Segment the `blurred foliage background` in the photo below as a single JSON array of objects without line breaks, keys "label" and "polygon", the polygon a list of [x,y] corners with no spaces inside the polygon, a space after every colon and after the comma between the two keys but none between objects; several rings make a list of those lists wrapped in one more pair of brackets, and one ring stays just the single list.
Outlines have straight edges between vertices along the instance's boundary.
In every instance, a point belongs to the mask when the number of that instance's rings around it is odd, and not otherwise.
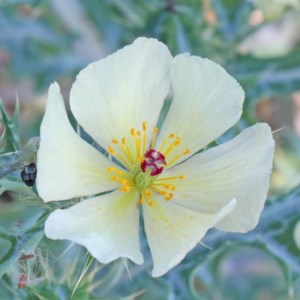
[{"label": "blurred foliage background", "polygon": [[[0,270],[0,299],[180,299],[277,300],[300,299],[300,145],[300,0],[154,0],[150,1],[134,0],[6,0],[0,0],[0,94],[2,101],[0,107]],[[221,142],[235,135],[243,129],[259,121],[268,122],[273,129],[276,142],[276,149],[270,196],[258,227],[247,235],[229,234],[212,230],[203,241],[208,247],[200,245],[178,266],[161,278],[155,280],[148,274],[152,264],[148,254],[148,262],[139,268],[122,259],[107,266],[101,265],[92,259],[82,248],[63,242],[47,240],[43,235],[43,222],[50,211],[57,207],[61,207],[61,203],[44,205],[35,190],[24,185],[20,177],[20,170],[34,159],[37,143],[34,137],[39,137],[39,127],[45,108],[47,88],[54,80],[59,82],[66,101],[77,72],[90,62],[97,60],[131,42],[138,36],[154,37],[166,43],[174,55],[185,52],[209,58],[219,63],[240,82],[246,92],[243,117],[236,126],[220,138]],[[18,94],[20,108],[15,102]]]}]

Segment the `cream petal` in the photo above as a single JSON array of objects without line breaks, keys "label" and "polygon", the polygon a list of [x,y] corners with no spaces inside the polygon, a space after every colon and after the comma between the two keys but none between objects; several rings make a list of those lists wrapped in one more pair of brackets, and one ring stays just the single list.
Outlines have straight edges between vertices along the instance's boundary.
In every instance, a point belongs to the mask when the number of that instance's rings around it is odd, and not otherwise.
[{"label": "cream petal", "polygon": [[183,163],[168,170],[164,174],[164,176],[171,176],[184,175],[186,179],[177,181],[174,202],[188,208],[201,211],[212,212],[217,211],[233,198],[237,199],[237,205],[234,211],[221,221],[216,227],[222,230],[236,232],[246,232],[254,228],[257,224],[266,199],[269,186],[270,175],[272,167],[274,144],[270,127],[266,124],[257,124],[248,128],[236,137],[230,141],[205,151],[191,158]]},{"label": "cream petal", "polygon": [[217,138],[236,123],[241,115],[244,96],[244,91],[235,79],[228,74],[221,66],[207,59],[182,54],[175,57],[173,63],[171,71],[171,75],[174,97],[168,114],[162,128],[157,144],[159,148],[163,142],[164,138],[172,133],[181,138],[181,143],[176,150],[167,157],[167,162],[172,160],[178,153],[188,148],[190,151],[189,155],[184,156],[181,160],[185,159],[199,150],[206,146]]},{"label": "cream petal", "polygon": [[161,197],[155,200],[152,206],[145,204],[143,208],[145,226],[145,230],[148,242],[153,259],[154,268],[152,274],[153,277],[161,276],[182,261],[188,252],[194,248],[210,228],[214,227],[217,222],[234,209],[236,201],[233,200],[219,211],[211,214],[197,212],[177,205],[171,201],[167,202]]},{"label": "cream petal", "polygon": [[170,79],[169,72],[171,65],[172,56],[166,46],[154,39],[138,38],[134,43],[122,49],[102,60],[91,64],[80,72],[71,90],[70,99],[71,110],[78,121],[97,143],[106,148],[111,144],[111,140],[129,136],[130,130],[132,128],[138,129],[142,127],[142,122],[146,121],[149,128],[155,127],[164,100],[170,88]]},{"label": "cream petal", "polygon": [[42,122],[40,135],[41,137],[37,160],[37,185],[38,193],[45,202],[59,200],[69,199],[74,197],[90,195],[110,190],[116,187],[116,183],[111,180],[107,168],[115,165],[95,149],[79,137],[74,131],[69,122],[58,84],[54,83],[49,87],[48,101],[45,115]]},{"label": "cream petal", "polygon": [[48,238],[55,239],[66,239],[82,245],[98,260],[102,263],[108,263],[120,257],[125,257],[140,265],[143,261],[143,257],[139,249],[139,224],[138,195],[136,191],[125,193],[116,191],[105,195],[85,200],[70,208],[57,210],[50,214],[45,224],[45,233]]}]

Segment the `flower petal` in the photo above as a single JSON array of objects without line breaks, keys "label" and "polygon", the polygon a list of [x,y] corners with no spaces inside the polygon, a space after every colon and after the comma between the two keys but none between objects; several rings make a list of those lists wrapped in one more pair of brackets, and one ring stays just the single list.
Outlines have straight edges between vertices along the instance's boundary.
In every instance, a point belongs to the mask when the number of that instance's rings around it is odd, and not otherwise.
[{"label": "flower petal", "polygon": [[143,257],[139,249],[139,242],[138,238],[139,226],[138,195],[136,191],[126,193],[122,193],[116,191],[105,195],[85,200],[70,208],[55,210],[47,219],[45,225],[45,233],[48,238],[55,239],[66,239],[82,245],[98,260],[102,263],[108,263],[120,257],[126,257],[138,264],[143,263]]},{"label": "flower petal", "polygon": [[[187,147],[190,151],[189,156],[204,147],[217,138],[236,123],[241,115],[244,96],[244,91],[235,79],[228,74],[221,66],[209,60],[183,54],[175,57],[172,65],[171,74],[174,96],[171,106],[158,139],[158,149],[161,145],[165,137],[172,133],[181,138],[181,144],[176,148],[183,152]],[[172,160],[178,153],[176,150],[168,156],[167,162]],[[186,159],[189,155],[185,155],[181,160]]]},{"label": "flower petal", "polygon": [[218,212],[210,214],[202,213],[198,212],[176,205],[173,201],[167,202],[161,197],[155,200],[152,206],[145,204],[143,208],[144,214],[145,229],[149,246],[152,254],[154,266],[152,276],[156,277],[161,276],[182,261],[188,252],[193,249],[206,233],[208,229],[212,228],[215,224],[233,209],[236,201],[233,200]]},{"label": "flower petal", "polygon": [[41,139],[37,162],[37,188],[40,196],[46,201],[62,200],[80,196],[89,195],[110,190],[116,187],[116,183],[111,180],[107,170],[109,166],[115,165],[99,152],[79,137],[74,131],[69,122],[58,84],[55,83],[50,86],[46,112],[41,127]]},{"label": "flower petal", "polygon": [[237,200],[237,205],[234,211],[221,221],[216,227],[221,230],[237,232],[246,232],[254,228],[257,224],[266,199],[272,166],[274,147],[274,143],[270,127],[266,124],[257,124],[248,128],[232,140],[203,152],[191,158],[183,163],[168,170],[163,175],[168,176],[185,175],[185,179],[180,181],[176,184],[177,188],[173,201],[185,207],[202,211],[213,212],[218,210],[234,198]]},{"label": "flower petal", "polygon": [[97,143],[106,148],[110,145],[112,139],[120,139],[129,135],[131,128],[140,129],[143,121],[147,121],[148,128],[155,126],[164,100],[169,90],[170,84],[169,72],[172,57],[166,46],[154,39],[139,38],[132,44],[122,49],[102,60],[91,64],[79,73],[76,81],[73,85],[70,96],[70,103],[72,111],[77,120],[82,126],[92,137]]}]

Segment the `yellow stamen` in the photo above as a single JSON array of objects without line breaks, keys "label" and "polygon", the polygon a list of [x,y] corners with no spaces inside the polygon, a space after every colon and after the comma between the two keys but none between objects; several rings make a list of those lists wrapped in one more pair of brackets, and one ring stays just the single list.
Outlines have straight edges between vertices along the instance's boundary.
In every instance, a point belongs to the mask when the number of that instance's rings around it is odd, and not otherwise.
[{"label": "yellow stamen", "polygon": [[121,139],[122,145],[119,145],[120,148],[123,152],[128,158],[131,163],[134,163],[134,161],[132,157],[131,153],[127,144],[127,139],[125,138],[123,138]]},{"label": "yellow stamen", "polygon": [[118,175],[123,175],[127,176],[129,175],[125,172],[118,169],[115,170]]},{"label": "yellow stamen", "polygon": [[163,196],[164,196],[168,193],[166,191],[159,189],[153,186],[152,185],[152,190],[156,191],[158,193]]},{"label": "yellow stamen", "polygon": [[[135,138],[136,151],[136,155],[138,159],[141,155],[140,150],[141,150],[140,147],[141,140],[140,137],[140,133],[139,131],[137,132],[138,138]],[[139,136],[138,134],[139,132]]]},{"label": "yellow stamen", "polygon": [[120,154],[116,153],[114,153],[114,157],[115,155],[122,163],[123,161],[123,163],[126,167],[130,168],[130,164],[128,164],[128,163]]},{"label": "yellow stamen", "polygon": [[117,180],[126,179],[129,183],[131,180],[131,179],[130,175],[126,172],[121,170],[114,167],[110,167],[106,170],[109,172],[114,172],[119,175],[122,177],[120,177],[112,176],[113,180]]},{"label": "yellow stamen", "polygon": [[166,181],[178,179],[184,179],[185,177],[184,175],[181,175],[177,176],[173,176],[160,178],[156,179],[156,182]]},{"label": "yellow stamen", "polygon": [[173,193],[169,193],[168,195],[164,197],[166,201],[167,200],[168,201],[172,199],[174,195]]},{"label": "yellow stamen", "polygon": [[155,145],[157,133],[158,133],[158,129],[159,128],[155,127],[154,126],[152,135],[151,148],[153,149]]},{"label": "yellow stamen", "polygon": [[145,194],[150,197],[151,196],[153,195],[153,192],[152,192],[148,190],[147,191],[146,189]]},{"label": "yellow stamen", "polygon": [[186,149],[181,153],[184,155],[186,155],[190,153],[190,150],[188,148]]},{"label": "yellow stamen", "polygon": [[143,140],[142,153],[145,153],[146,151],[146,146],[147,136],[145,132],[143,135]]},{"label": "yellow stamen", "polygon": [[177,189],[175,185],[166,184],[162,183],[153,183],[152,186],[160,186],[168,190],[175,191],[177,190],[175,189]]},{"label": "yellow stamen", "polygon": [[176,139],[174,143],[174,146],[178,146],[181,142],[180,138],[178,137],[176,137]]},{"label": "yellow stamen", "polygon": [[153,205],[153,201],[150,199],[148,198],[150,197],[154,194],[151,191],[147,190],[145,192],[144,190],[141,194],[141,196],[140,203],[143,204],[146,200],[148,204],[148,205],[152,206]]},{"label": "yellow stamen", "polygon": [[182,153],[173,158],[172,160],[167,163],[167,165],[168,167],[173,164],[181,158],[181,157],[190,153],[190,150],[189,149],[185,149]]},{"label": "yellow stamen", "polygon": [[173,139],[175,136],[175,134],[171,133],[173,134],[169,134],[169,136],[165,139],[164,140],[159,150],[159,152],[162,152],[163,148],[167,145],[165,144],[170,140],[168,139]]},{"label": "yellow stamen", "polygon": [[134,138],[135,136],[135,129],[133,128],[130,129],[130,133]]},{"label": "yellow stamen", "polygon": [[109,146],[107,151],[108,151],[109,154],[114,155],[115,155],[116,152],[115,151],[111,146]]},{"label": "yellow stamen", "polygon": [[147,134],[147,123],[145,120],[142,124],[143,132],[143,136],[142,149],[142,153],[143,155],[146,151]]},{"label": "yellow stamen", "polygon": [[128,159],[130,163],[133,163],[134,162],[129,149],[127,145],[125,147],[122,145],[118,145],[121,150],[125,155],[127,159]]},{"label": "yellow stamen", "polygon": [[142,124],[143,131],[146,132],[147,130],[147,123],[145,120]]},{"label": "yellow stamen", "polygon": [[122,147],[124,146],[119,145],[117,141],[116,140],[112,140],[112,142],[118,145],[118,147],[126,154],[125,158],[127,159],[124,159],[124,157],[115,151],[112,146],[109,146],[107,152],[108,150],[108,153],[116,157],[121,161],[122,161],[125,166],[129,168],[130,166],[130,160],[128,164],[128,157],[124,148]]},{"label": "yellow stamen", "polygon": [[165,152],[164,153],[165,156],[167,156],[174,148],[175,147],[179,145],[180,143],[181,142],[179,137],[176,137],[175,141],[169,145],[169,146]]},{"label": "yellow stamen", "polygon": [[167,149],[164,153],[165,158],[171,151],[172,151],[175,146],[173,142]]},{"label": "yellow stamen", "polygon": [[129,181],[125,179],[121,179],[120,182],[122,185],[126,185],[128,182]]},{"label": "yellow stamen", "polygon": [[131,188],[130,186],[123,186],[119,188],[119,191],[129,192]]}]

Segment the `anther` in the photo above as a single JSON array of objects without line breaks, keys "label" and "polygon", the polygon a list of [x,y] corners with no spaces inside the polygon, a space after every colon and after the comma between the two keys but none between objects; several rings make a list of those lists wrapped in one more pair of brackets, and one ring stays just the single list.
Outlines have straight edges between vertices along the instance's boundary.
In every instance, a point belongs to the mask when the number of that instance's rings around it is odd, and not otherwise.
[{"label": "anther", "polygon": [[174,143],[174,146],[178,146],[181,142],[179,137],[176,137],[176,139]]},{"label": "anther", "polygon": [[145,120],[142,124],[143,131],[146,132],[147,130],[147,124]]},{"label": "anther", "polygon": [[190,150],[188,148],[186,149],[181,153],[184,155],[186,155],[190,153]]},{"label": "anther", "polygon": [[174,195],[173,193],[169,193],[168,195],[164,197],[166,201],[167,200],[168,201],[172,199]]},{"label": "anther", "polygon": [[134,138],[135,136],[135,129],[133,128],[130,129],[130,133]]},{"label": "anther", "polygon": [[114,139],[110,141],[114,144],[118,144],[118,141],[115,139]]},{"label": "anther", "polygon": [[146,196],[150,196],[149,197],[153,195],[153,192],[152,192],[148,190],[145,192]]},{"label": "anther", "polygon": [[130,187],[128,186],[123,186],[119,188],[119,191],[129,192],[130,191]]},{"label": "anther", "polygon": [[110,146],[108,148],[108,153],[112,155],[114,155],[116,153],[114,149]]}]

